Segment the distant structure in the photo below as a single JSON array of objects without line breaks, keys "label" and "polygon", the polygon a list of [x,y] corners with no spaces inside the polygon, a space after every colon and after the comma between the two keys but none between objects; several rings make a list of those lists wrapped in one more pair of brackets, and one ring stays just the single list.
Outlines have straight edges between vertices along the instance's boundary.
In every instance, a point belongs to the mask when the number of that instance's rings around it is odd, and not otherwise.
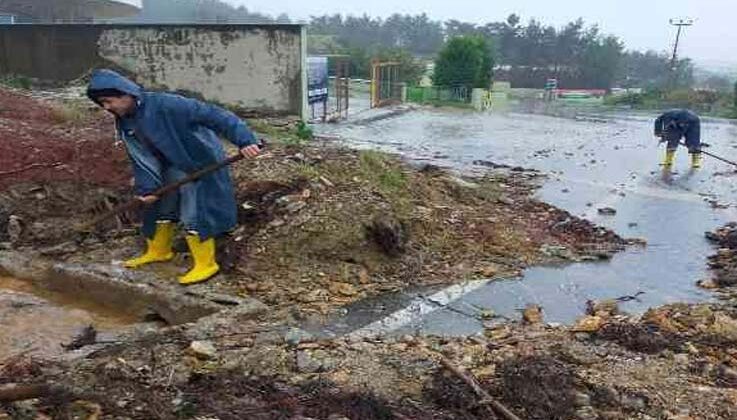
[{"label": "distant structure", "polygon": [[672,57],[671,62],[671,70],[675,71],[677,63],[677,54],[682,31],[684,27],[693,26],[693,19],[670,19],[669,22],[672,26],[678,27],[674,45]]},{"label": "distant structure", "polygon": [[109,0],[0,0],[0,24],[25,23],[58,23],[67,22],[90,23],[98,21],[139,15],[140,11],[138,7],[121,1]]}]

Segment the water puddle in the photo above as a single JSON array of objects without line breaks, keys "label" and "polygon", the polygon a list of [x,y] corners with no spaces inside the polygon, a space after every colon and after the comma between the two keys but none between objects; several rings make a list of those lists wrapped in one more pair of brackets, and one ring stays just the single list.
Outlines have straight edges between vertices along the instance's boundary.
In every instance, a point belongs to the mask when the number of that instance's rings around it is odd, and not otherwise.
[{"label": "water puddle", "polygon": [[[388,322],[384,332],[402,333],[413,332],[452,335],[472,334],[481,330],[483,321],[476,316],[480,310],[487,309],[504,317],[518,318],[520,310],[530,303],[542,305],[547,322],[569,323],[582,314],[587,300],[640,295],[622,305],[625,310],[638,314],[650,307],[673,302],[693,302],[711,299],[711,295],[695,286],[696,281],[707,276],[706,257],[714,250],[702,235],[727,221],[737,219],[733,198],[736,188],[730,177],[718,175],[735,169],[706,157],[704,170],[688,171],[688,156],[684,150],[679,151],[674,173],[663,173],[658,165],[662,151],[652,136],[651,119],[627,115],[602,116],[595,119],[569,119],[517,114],[501,115],[454,111],[422,110],[367,125],[345,124],[319,127],[319,132],[345,139],[348,145],[359,148],[376,148],[402,155],[410,161],[428,162],[469,174],[484,172],[481,160],[536,169],[549,175],[538,194],[538,198],[617,231],[621,236],[645,238],[649,245],[644,248],[631,248],[606,262],[573,264],[562,267],[536,267],[526,270],[523,278],[490,282],[480,287],[474,287],[440,305],[423,303],[424,299],[410,293],[369,301],[347,308],[348,315],[336,324],[351,325],[353,329],[370,326],[409,308],[417,310],[399,313],[403,322]],[[726,121],[706,121],[702,127],[703,138],[713,145],[710,151],[728,157],[736,145],[737,128]],[[602,207],[616,208],[616,216],[601,216],[597,210]],[[709,205],[724,200],[728,207]]]},{"label": "water puddle", "polygon": [[102,337],[113,337],[114,333],[141,321],[135,317],[126,313],[114,312],[107,308],[94,302],[77,299],[73,296],[40,290],[29,282],[7,277],[0,277],[0,327],[3,331],[0,335],[0,360],[22,353],[45,357],[59,356],[63,351],[62,344],[68,343],[85,327],[93,325]]}]

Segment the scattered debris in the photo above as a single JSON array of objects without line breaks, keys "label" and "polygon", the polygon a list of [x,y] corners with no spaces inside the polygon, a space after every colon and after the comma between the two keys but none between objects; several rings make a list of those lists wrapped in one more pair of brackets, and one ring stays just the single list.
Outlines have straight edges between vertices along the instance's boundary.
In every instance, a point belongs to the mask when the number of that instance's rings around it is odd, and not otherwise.
[{"label": "scattered debris", "polygon": [[97,339],[97,331],[93,325],[89,325],[82,330],[69,344],[62,344],[62,346],[66,351],[70,351],[77,350],[81,348],[86,346],[95,344]]},{"label": "scattered debris", "polygon": [[714,279],[708,278],[709,279],[704,279],[697,281],[697,286],[706,289],[710,290],[712,289],[716,289],[720,287]]},{"label": "scattered debris", "polygon": [[529,304],[523,311],[523,319],[525,323],[530,324],[539,324],[543,322],[543,313],[542,309],[539,305],[533,304]]},{"label": "scattered debris", "polygon": [[442,365],[457,376],[473,390],[482,399],[478,404],[483,406],[486,405],[490,405],[496,413],[506,420],[520,420],[520,418],[513,413],[505,406],[496,400],[486,391],[482,388],[474,378],[467,373],[462,371],[456,367],[446,358],[442,356],[439,356]]},{"label": "scattered debris", "polygon": [[298,328],[290,328],[284,337],[285,342],[290,345],[295,346],[301,343],[314,341],[314,336],[308,332]]},{"label": "scattered debris", "polygon": [[217,354],[217,350],[214,345],[211,341],[192,341],[188,347],[188,351],[197,358],[205,360],[214,358]]},{"label": "scattered debris", "polygon": [[298,372],[305,373],[317,373],[331,371],[336,365],[336,361],[331,357],[327,351],[320,349],[314,350],[301,350],[296,352],[296,364]]},{"label": "scattered debris", "polygon": [[574,332],[579,332],[592,333],[600,330],[605,322],[605,318],[601,316],[593,315],[589,315],[578,320],[575,324],[570,330]]},{"label": "scattered debris", "polygon": [[615,315],[619,312],[618,303],[621,301],[618,299],[608,299],[597,301],[591,300],[587,301],[586,306],[586,313],[589,315],[595,315],[608,317],[609,316]]},{"label": "scattered debris", "polygon": [[658,353],[666,349],[678,348],[680,340],[676,337],[660,331],[657,327],[639,324],[623,323],[611,323],[602,327],[595,335],[596,338],[615,342],[624,347],[633,351],[647,353]]},{"label": "scattered debris", "polygon": [[18,216],[14,215],[10,215],[6,223],[6,233],[11,243],[15,243],[19,241],[23,232],[23,219]]},{"label": "scattered debris", "polygon": [[711,279],[703,280],[699,282],[699,287],[710,288],[725,288],[737,285],[737,223],[729,223],[713,232],[706,232],[705,236],[709,240],[720,246],[715,255],[709,256],[709,267],[712,271],[713,275]]},{"label": "scattered debris", "polygon": [[394,217],[386,214],[382,214],[375,217],[370,224],[365,226],[366,232],[369,238],[375,243],[389,256],[397,256],[405,252],[408,240],[408,233],[406,224],[398,220]]}]

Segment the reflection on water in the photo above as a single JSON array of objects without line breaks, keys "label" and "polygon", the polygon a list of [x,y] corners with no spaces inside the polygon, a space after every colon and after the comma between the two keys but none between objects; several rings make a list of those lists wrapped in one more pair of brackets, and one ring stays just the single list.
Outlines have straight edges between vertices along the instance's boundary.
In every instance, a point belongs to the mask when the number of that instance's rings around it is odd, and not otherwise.
[{"label": "reflection on water", "polygon": [[[706,276],[706,256],[714,251],[702,233],[737,217],[734,207],[714,209],[705,200],[733,204],[737,187],[730,177],[714,175],[734,170],[726,164],[706,157],[704,168],[698,171],[690,171],[686,150],[679,150],[673,172],[664,172],[658,164],[664,151],[652,137],[651,119],[637,116],[611,116],[571,119],[519,114],[503,115],[453,111],[422,110],[365,126],[338,125],[319,127],[320,131],[344,138],[348,144],[358,147],[372,147],[401,154],[410,160],[429,162],[470,174],[487,170],[473,163],[480,160],[537,169],[550,175],[538,194],[539,198],[614,230],[623,236],[645,238],[649,245],[645,248],[633,248],[616,256],[609,262],[573,264],[562,268],[538,267],[527,270],[522,280],[495,282],[471,292],[453,303],[457,308],[472,307],[489,308],[502,315],[517,317],[521,308],[532,302],[543,306],[547,321],[570,322],[581,314],[587,300],[619,297],[644,292],[639,298],[624,305],[624,309],[640,313],[649,307],[677,301],[700,301],[712,297],[695,286],[696,281]],[[481,323],[456,311],[440,309],[424,315],[416,322],[408,324],[404,329],[443,334],[468,334],[479,330]],[[734,126],[725,122],[713,121],[703,124],[703,135],[712,145],[710,152],[729,157],[737,143]],[[616,216],[600,216],[596,210],[601,207],[614,207]]]}]

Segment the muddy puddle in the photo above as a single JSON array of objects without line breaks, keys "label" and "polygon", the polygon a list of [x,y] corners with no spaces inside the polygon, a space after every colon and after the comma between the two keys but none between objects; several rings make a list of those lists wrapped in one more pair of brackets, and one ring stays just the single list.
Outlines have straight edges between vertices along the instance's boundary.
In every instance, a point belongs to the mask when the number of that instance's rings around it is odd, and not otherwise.
[{"label": "muddy puddle", "polygon": [[86,327],[92,325],[98,332],[98,339],[111,339],[119,332],[142,320],[124,313],[114,312],[94,302],[77,299],[73,296],[50,292],[36,288],[29,282],[7,277],[0,277],[0,360],[22,353],[45,357],[60,356],[64,351],[62,344],[69,344],[77,334]]},{"label": "muddy puddle", "polygon": [[[653,136],[650,118],[630,115],[605,115],[594,118],[561,118],[523,114],[483,114],[461,111],[422,110],[366,124],[347,123],[318,127],[320,133],[342,139],[349,145],[359,148],[375,148],[399,154],[419,164],[430,163],[468,174],[478,173],[497,163],[539,170],[548,176],[538,194],[539,198],[615,231],[624,237],[644,238],[649,246],[631,248],[608,261],[597,263],[576,263],[560,267],[536,267],[528,269],[522,278],[465,285],[461,291],[454,289],[406,293],[363,302],[347,309],[347,315],[331,323],[328,329],[402,333],[411,332],[457,335],[479,332],[484,322],[477,314],[491,310],[502,319],[519,318],[521,309],[532,303],[542,305],[547,322],[569,323],[582,314],[588,299],[625,298],[622,307],[629,312],[640,313],[651,307],[673,302],[694,302],[713,299],[711,294],[696,287],[694,282],[707,276],[706,257],[714,249],[704,238],[704,232],[737,218],[734,200],[736,189],[734,168],[706,156],[702,170],[690,172],[686,150],[680,149],[673,173],[663,172],[659,165],[663,151]],[[711,120],[702,124],[703,141],[711,144],[710,152],[729,157],[737,146],[737,127],[725,121]],[[598,210],[605,207],[615,209],[615,215],[601,215]]]}]

